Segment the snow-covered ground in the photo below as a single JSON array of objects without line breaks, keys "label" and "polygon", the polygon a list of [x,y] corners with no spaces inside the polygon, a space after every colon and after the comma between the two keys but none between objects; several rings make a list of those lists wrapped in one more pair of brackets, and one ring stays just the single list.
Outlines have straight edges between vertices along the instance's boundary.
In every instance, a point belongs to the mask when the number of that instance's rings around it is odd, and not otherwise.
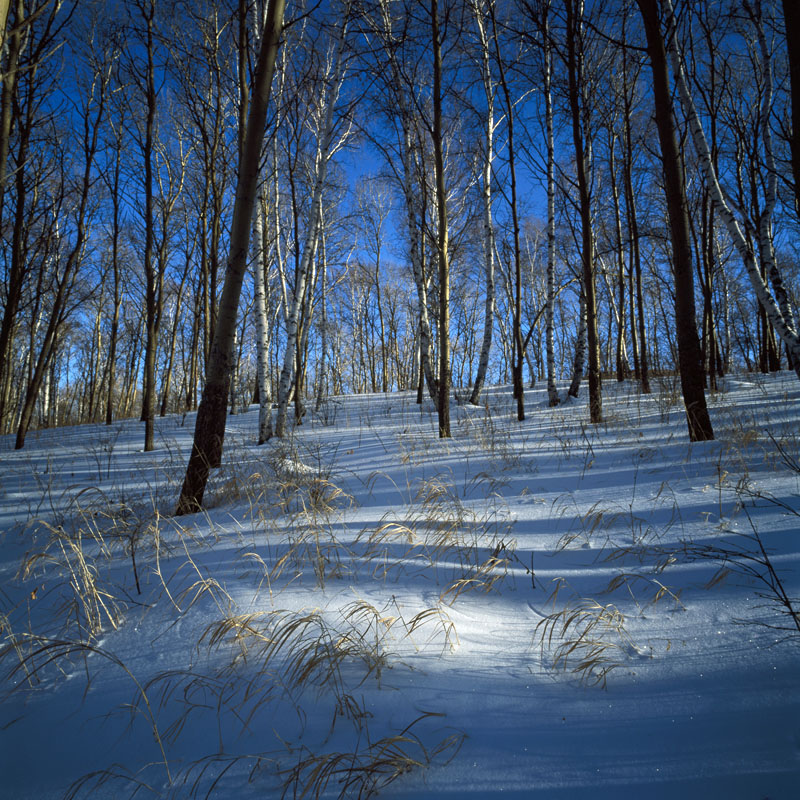
[{"label": "snow-covered ground", "polygon": [[286,440],[254,447],[257,413],[229,417],[223,467],[212,476],[204,514],[172,519],[193,430],[193,415],[159,419],[156,451],[142,453],[143,430],[136,421],[30,433],[25,451],[15,453],[11,436],[0,440],[0,671],[0,798],[135,797],[365,797],[377,786],[382,797],[669,798],[797,798],[800,794],[800,635],[780,595],[800,596],[800,387],[794,375],[733,377],[709,400],[717,441],[690,445],[674,379],[647,397],[630,385],[605,384],[604,424],[591,427],[584,399],[549,410],[542,389],[527,392],[527,421],[516,423],[509,388],[491,389],[484,408],[453,405],[453,439],[439,441],[433,405],[419,407],[410,393],[331,398]]}]

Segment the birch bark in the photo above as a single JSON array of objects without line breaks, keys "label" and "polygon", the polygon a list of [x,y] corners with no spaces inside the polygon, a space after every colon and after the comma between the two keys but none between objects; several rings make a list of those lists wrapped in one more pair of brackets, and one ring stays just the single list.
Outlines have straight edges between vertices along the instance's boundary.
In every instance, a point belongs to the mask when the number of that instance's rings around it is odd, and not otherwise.
[{"label": "birch bark", "polygon": [[253,262],[254,280],[254,309],[256,329],[256,346],[259,405],[258,444],[264,444],[272,435],[271,427],[272,417],[271,410],[272,400],[268,385],[269,367],[269,330],[267,309],[265,273],[267,265],[264,236],[264,228],[265,200],[262,190],[256,205],[253,230],[255,257]]},{"label": "birch bark", "polygon": [[577,398],[584,371],[585,358],[587,345],[586,303],[583,290],[581,287],[579,305],[579,321],[577,333],[575,354],[573,362],[573,372],[571,382],[568,391],[568,397]]},{"label": "birch bark", "polygon": [[546,361],[548,403],[551,408],[559,404],[555,375],[554,319],[555,303],[555,269],[556,247],[555,208],[555,153],[552,88],[552,50],[550,38],[548,14],[549,10],[549,0],[545,1],[542,8],[542,29],[544,57],[543,87],[545,103],[547,191],[547,239],[548,243],[546,277],[546,316],[545,321]]}]

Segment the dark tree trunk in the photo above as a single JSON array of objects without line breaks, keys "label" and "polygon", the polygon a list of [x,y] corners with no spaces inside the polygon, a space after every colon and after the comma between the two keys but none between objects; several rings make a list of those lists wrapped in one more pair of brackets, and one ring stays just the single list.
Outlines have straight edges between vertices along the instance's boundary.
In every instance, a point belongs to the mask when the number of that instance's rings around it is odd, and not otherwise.
[{"label": "dark tree trunk", "polygon": [[211,464],[219,464],[225,430],[227,401],[232,365],[232,344],[236,328],[238,304],[247,264],[252,214],[257,191],[259,163],[275,61],[283,21],[284,0],[270,0],[259,52],[238,179],[230,241],[230,252],[205,383],[196,421],[193,445],[184,482],[176,511],[177,516],[200,510]]},{"label": "dark tree trunk", "polygon": [[800,37],[797,33],[800,29],[800,3],[796,0],[783,0],[783,7],[789,66],[791,102],[792,135],[790,141],[795,198],[795,210],[800,218]]},{"label": "dark tree trunk", "polygon": [[589,162],[586,138],[589,134],[585,123],[587,117],[584,94],[583,46],[581,13],[583,4],[574,0],[566,0],[568,37],[567,60],[569,79],[569,98],[579,191],[582,240],[582,276],[586,318],[586,332],[590,419],[594,425],[602,421],[602,394],[599,344],[597,324],[597,305],[594,262],[594,242],[591,217],[591,198],[589,184]]},{"label": "dark tree trunk", "polygon": [[668,79],[666,53],[660,26],[657,0],[637,0],[643,19],[652,71],[656,122],[659,136],[672,243],[675,283],[675,313],[679,368],[690,441],[706,441],[714,438],[705,398],[703,365],[696,321],[689,221],[684,180],[673,118],[673,111]]},{"label": "dark tree trunk", "polygon": [[441,130],[441,81],[442,65],[437,0],[431,0],[432,34],[434,57],[433,103],[433,133],[438,221],[437,249],[439,282],[439,357],[438,410],[439,438],[451,438],[449,399],[450,384],[449,335],[449,279],[448,228],[442,139]]}]

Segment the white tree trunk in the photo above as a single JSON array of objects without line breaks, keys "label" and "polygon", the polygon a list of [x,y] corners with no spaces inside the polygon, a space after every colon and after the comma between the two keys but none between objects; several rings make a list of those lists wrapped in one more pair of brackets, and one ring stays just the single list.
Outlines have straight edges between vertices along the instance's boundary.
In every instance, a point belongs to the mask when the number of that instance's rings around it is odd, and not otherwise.
[{"label": "white tree trunk", "polygon": [[410,131],[404,129],[405,143],[403,156],[404,172],[404,189],[409,235],[412,270],[417,292],[419,319],[420,359],[426,382],[431,397],[436,398],[435,379],[433,374],[431,357],[432,345],[432,333],[428,308],[427,285],[423,257],[422,234],[417,222],[418,212],[417,189],[414,182],[413,146]]},{"label": "white tree trunk", "polygon": [[555,157],[553,111],[551,83],[552,67],[552,55],[548,22],[549,0],[544,5],[542,27],[544,51],[544,84],[547,160],[547,229],[548,247],[546,277],[546,315],[545,319],[546,363],[548,403],[551,408],[559,403],[555,377],[554,322],[555,300],[555,269],[556,247],[555,196],[555,177],[554,173]]},{"label": "white tree trunk", "polygon": [[323,299],[321,313],[321,328],[320,357],[317,391],[315,406],[315,411],[319,411],[327,392],[326,388],[327,384],[327,328],[328,324],[327,317],[327,304],[325,300],[327,292],[327,262],[326,239],[323,225],[322,231],[321,266],[322,294]]},{"label": "white tree trunk", "polygon": [[581,289],[579,308],[580,319],[577,334],[575,355],[573,365],[573,373],[571,383],[568,392],[568,397],[577,397],[579,392],[580,384],[583,378],[587,346],[587,333],[586,304],[583,291]]},{"label": "white tree trunk", "polygon": [[258,444],[264,444],[271,436],[271,398],[268,384],[269,366],[269,329],[267,311],[265,270],[267,266],[266,255],[264,251],[264,230],[263,219],[265,210],[264,209],[263,187],[256,204],[253,233],[255,256],[253,264],[254,276],[254,308],[256,332],[257,374],[258,386],[259,406]]},{"label": "white tree trunk", "polygon": [[760,257],[771,280],[777,303],[788,326],[796,335],[797,329],[791,305],[775,258],[772,223],[773,215],[777,200],[778,168],[774,154],[770,122],[773,93],[773,78],[769,52],[761,18],[760,1],[751,17],[756,29],[761,56],[764,84],[759,123],[764,144],[764,153],[767,176],[765,195],[765,207],[758,220],[758,237]]}]

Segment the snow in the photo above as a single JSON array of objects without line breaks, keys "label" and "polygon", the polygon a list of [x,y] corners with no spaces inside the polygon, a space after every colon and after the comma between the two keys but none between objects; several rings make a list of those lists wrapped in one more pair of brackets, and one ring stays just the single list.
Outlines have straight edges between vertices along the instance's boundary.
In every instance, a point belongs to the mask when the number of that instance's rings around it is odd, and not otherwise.
[{"label": "snow", "polygon": [[411,393],[331,398],[286,439],[255,447],[257,412],[229,417],[223,467],[213,473],[202,515],[171,518],[191,442],[194,415],[158,419],[157,449],[144,454],[141,422],[32,432],[24,451],[15,452],[12,436],[0,440],[0,602],[2,697],[0,708],[0,798],[109,797],[221,797],[358,797],[377,787],[382,797],[669,798],[797,798],[800,781],[800,636],[776,599],[771,568],[790,599],[800,596],[800,471],[800,385],[792,374],[730,377],[723,392],[709,396],[716,441],[690,444],[673,380],[645,397],[630,383],[604,385],[604,424],[590,426],[584,399],[549,409],[544,388],[526,393],[527,420],[518,424],[508,386],[489,389],[484,407],[452,405],[453,439],[438,440],[434,405],[417,406]]}]

